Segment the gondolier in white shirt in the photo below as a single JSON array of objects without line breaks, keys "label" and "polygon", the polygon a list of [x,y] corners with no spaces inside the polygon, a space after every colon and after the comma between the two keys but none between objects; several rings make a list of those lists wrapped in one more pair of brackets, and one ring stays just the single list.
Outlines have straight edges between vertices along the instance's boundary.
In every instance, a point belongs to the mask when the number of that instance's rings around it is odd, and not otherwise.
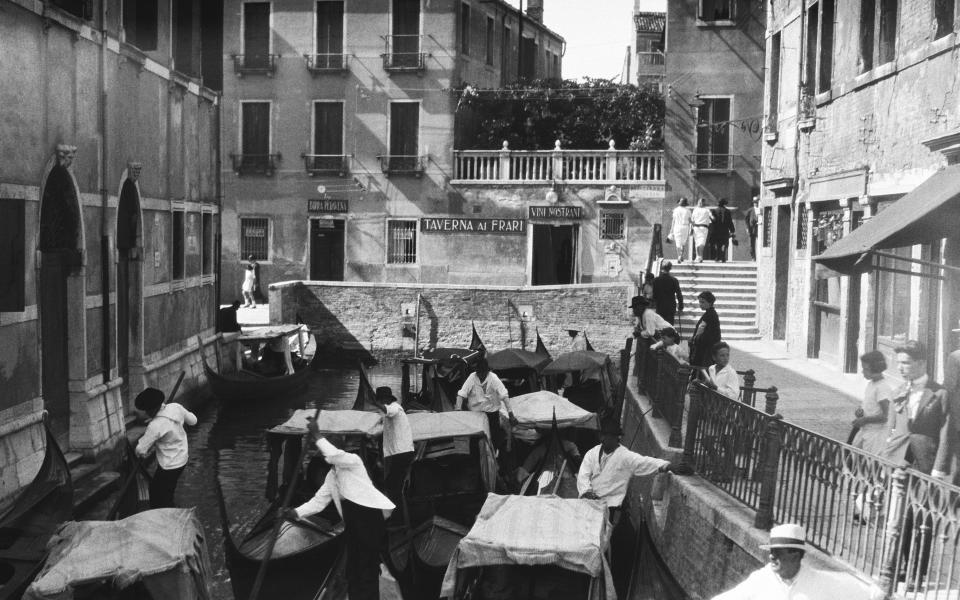
[{"label": "gondolier in white shirt", "polygon": [[295,509],[285,509],[284,517],[294,520],[316,514],[322,511],[333,501],[344,522],[344,534],[346,542],[346,568],[348,595],[351,600],[379,600],[379,582],[380,552],[386,540],[385,521],[395,508],[394,504],[374,486],[360,457],[339,449],[319,435],[319,430],[315,420],[309,419],[308,428],[318,448],[331,468],[321,486],[313,498]]},{"label": "gondolier in white shirt", "polygon": [[488,418],[491,438],[496,446],[501,449],[504,447],[504,435],[500,422],[500,410],[501,404],[506,407],[509,416],[510,426],[516,425],[517,421],[513,413],[506,388],[497,375],[491,372],[486,358],[481,358],[477,361],[475,372],[470,374],[457,394],[456,410],[461,410],[466,402],[466,408],[471,411],[486,413]]},{"label": "gondolier in white shirt", "polygon": [[188,441],[183,425],[192,426],[197,424],[197,416],[176,402],[165,403],[165,395],[161,390],[149,387],[138,394],[135,400],[135,407],[139,410],[144,411],[151,419],[143,435],[138,442],[135,451],[138,457],[147,457],[152,450],[156,453],[157,467],[150,483],[150,505],[152,509],[174,507],[174,497],[178,480],[189,460]]}]

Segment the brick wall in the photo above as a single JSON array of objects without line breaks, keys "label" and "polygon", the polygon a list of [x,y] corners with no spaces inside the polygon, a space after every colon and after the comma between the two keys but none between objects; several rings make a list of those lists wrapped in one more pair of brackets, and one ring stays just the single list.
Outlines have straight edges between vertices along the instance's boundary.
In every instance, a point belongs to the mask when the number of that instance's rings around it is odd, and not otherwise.
[{"label": "brick wall", "polygon": [[[365,283],[282,282],[269,286],[271,322],[295,322],[297,314],[313,328],[320,344],[335,342],[359,342],[376,356],[414,350],[414,339],[403,335],[403,324],[413,324],[418,293],[421,299],[419,346],[468,346],[473,322],[489,351],[510,347],[535,348],[537,330],[553,356],[570,350],[569,328],[585,331],[594,348],[615,358],[632,331],[629,301],[635,290],[628,284],[606,284],[530,287],[385,285]],[[521,310],[528,307],[532,310],[530,318],[522,319]],[[402,311],[407,308],[411,311],[407,318]]]}]

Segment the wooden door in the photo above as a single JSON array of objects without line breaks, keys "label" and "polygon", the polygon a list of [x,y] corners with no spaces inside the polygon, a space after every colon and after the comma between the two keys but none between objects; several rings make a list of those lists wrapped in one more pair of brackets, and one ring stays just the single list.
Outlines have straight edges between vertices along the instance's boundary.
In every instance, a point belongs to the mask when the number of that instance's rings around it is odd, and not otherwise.
[{"label": "wooden door", "polygon": [[310,274],[310,279],[314,281],[343,281],[344,271],[344,221],[338,220],[315,219],[311,221]]},{"label": "wooden door", "polygon": [[339,102],[316,102],[314,106],[314,154],[319,155],[314,161],[314,169],[322,170],[341,171],[343,167],[343,104]]},{"label": "wooden door", "polygon": [[268,170],[269,160],[270,102],[244,102],[242,106],[242,139],[243,169],[252,172],[264,172]]},{"label": "wooden door", "polygon": [[316,43],[317,61],[317,67],[331,69],[343,68],[343,30],[344,2],[337,0],[325,0],[317,2],[317,21],[316,25],[317,37]]},{"label": "wooden door", "polygon": [[414,102],[396,102],[391,104],[390,127],[390,149],[391,161],[390,170],[395,171],[411,171],[416,167],[418,154],[419,104]]},{"label": "wooden door", "polygon": [[248,68],[265,68],[269,67],[270,41],[270,2],[248,2],[243,5],[243,13],[244,65]]},{"label": "wooden door", "polygon": [[392,29],[392,41],[393,65],[400,67],[415,67],[419,65],[420,42],[420,0],[393,0]]}]

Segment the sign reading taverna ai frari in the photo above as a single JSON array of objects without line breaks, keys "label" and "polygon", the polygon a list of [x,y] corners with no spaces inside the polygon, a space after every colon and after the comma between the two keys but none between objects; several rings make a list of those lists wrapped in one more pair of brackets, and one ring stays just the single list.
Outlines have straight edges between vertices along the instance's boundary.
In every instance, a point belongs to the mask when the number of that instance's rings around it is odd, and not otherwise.
[{"label": "sign reading taverna ai frari", "polygon": [[466,233],[521,235],[526,233],[526,221],[522,219],[478,219],[456,218],[421,218],[421,232],[426,233]]}]

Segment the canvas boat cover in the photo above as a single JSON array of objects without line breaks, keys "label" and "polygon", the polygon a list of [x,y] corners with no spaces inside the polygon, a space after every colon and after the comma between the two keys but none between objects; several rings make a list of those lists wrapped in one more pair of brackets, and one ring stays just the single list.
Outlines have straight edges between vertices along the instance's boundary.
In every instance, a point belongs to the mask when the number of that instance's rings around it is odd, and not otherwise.
[{"label": "canvas boat cover", "polygon": [[414,442],[443,438],[465,436],[469,437],[482,435],[488,439],[490,439],[489,424],[485,413],[466,411],[451,411],[447,412],[411,412],[407,414],[412,433]]},{"label": "canvas boat cover", "polygon": [[[471,530],[460,542],[449,562],[441,590],[441,597],[453,597],[456,588],[458,571],[465,568],[498,565],[553,565],[596,578],[609,579],[609,570],[604,555],[609,542],[609,536],[606,505],[600,500],[564,499],[552,496],[531,496],[501,495],[490,493]],[[613,590],[612,583],[607,588],[607,599]]]},{"label": "canvas boat cover", "polygon": [[[382,435],[382,414],[373,412],[356,410],[321,410],[318,420],[318,425],[321,433],[326,434],[353,435],[365,435],[371,437],[376,437]],[[315,409],[300,409],[295,411],[293,415],[283,423],[268,430],[268,434],[289,435],[303,435],[307,433],[307,417],[312,418],[315,413]]]},{"label": "canvas boat cover", "polygon": [[[585,410],[559,395],[549,391],[543,390],[510,398],[511,407],[518,422],[517,427],[527,429],[551,429],[555,417],[558,428],[577,427],[598,430],[598,419],[596,414]],[[505,406],[501,406],[501,415],[504,420],[508,419],[508,414]]]},{"label": "canvas boat cover", "polygon": [[207,579],[210,569],[203,532],[193,509],[177,509],[170,508],[146,511],[119,521],[70,521],[63,524],[48,543],[49,555],[43,568],[24,596],[28,600],[71,600],[78,586],[102,581],[122,590],[140,581],[155,600],[199,600],[209,598]]}]

